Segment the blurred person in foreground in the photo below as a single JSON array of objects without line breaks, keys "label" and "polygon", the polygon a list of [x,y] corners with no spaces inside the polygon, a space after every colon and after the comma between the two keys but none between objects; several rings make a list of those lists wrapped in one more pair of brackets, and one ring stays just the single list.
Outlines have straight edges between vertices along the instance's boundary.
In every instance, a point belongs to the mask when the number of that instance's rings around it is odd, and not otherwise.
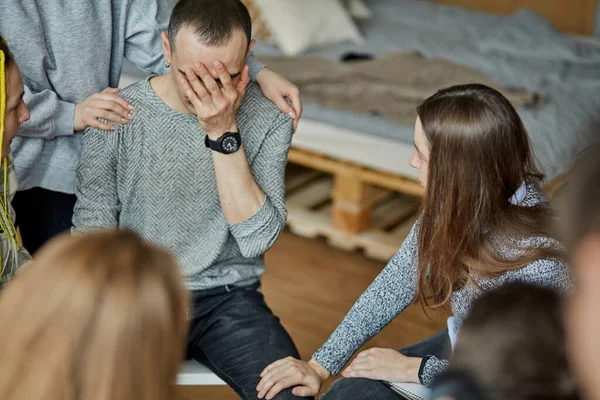
[{"label": "blurred person in foreground", "polygon": [[577,172],[571,180],[566,201],[564,205],[564,226],[559,227],[570,250],[571,258],[577,289],[570,301],[566,310],[568,350],[582,390],[582,397],[586,399],[600,399],[600,320],[597,315],[600,304],[600,143],[590,150],[588,156],[578,165]]},{"label": "blurred person in foreground", "polygon": [[30,113],[23,100],[24,88],[20,70],[3,36],[0,35],[0,143],[2,148],[0,161],[2,172],[2,179],[0,183],[0,260],[1,266],[0,285],[5,284],[17,271],[21,267],[31,260],[30,254],[21,246],[18,232],[15,226],[16,214],[12,204],[12,200],[17,190],[18,184],[14,170],[13,159],[10,146],[18,131],[20,126],[30,118]]},{"label": "blurred person in foreground", "polygon": [[576,383],[567,358],[563,310],[564,300],[556,291],[527,283],[512,283],[485,294],[475,302],[459,338],[448,370],[436,380],[432,395],[432,400],[532,400],[536,399],[559,400],[575,400],[579,399]]},{"label": "blurred person in foreground", "polygon": [[54,239],[41,249],[32,265],[12,280],[0,297],[0,313],[3,321],[0,332],[0,399],[5,400],[135,400],[169,400],[174,398],[174,384],[185,346],[187,297],[175,258],[166,252],[144,242],[132,232],[108,232],[74,237],[63,235]]}]

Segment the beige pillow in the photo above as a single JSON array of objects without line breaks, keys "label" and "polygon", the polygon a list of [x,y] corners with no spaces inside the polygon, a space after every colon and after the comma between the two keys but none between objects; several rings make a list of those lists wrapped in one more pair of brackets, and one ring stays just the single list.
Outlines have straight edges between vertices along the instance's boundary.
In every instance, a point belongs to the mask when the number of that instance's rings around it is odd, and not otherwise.
[{"label": "beige pillow", "polygon": [[298,55],[311,48],[349,41],[361,44],[364,40],[348,12],[338,0],[254,0],[259,7],[262,16],[266,22],[273,38],[277,43],[281,51],[288,56]]},{"label": "beige pillow", "polygon": [[263,41],[272,39],[272,35],[263,17],[260,9],[256,4],[255,0],[242,0],[242,3],[244,3],[248,10],[251,17],[252,23],[252,33],[253,39],[259,40],[263,40]]}]

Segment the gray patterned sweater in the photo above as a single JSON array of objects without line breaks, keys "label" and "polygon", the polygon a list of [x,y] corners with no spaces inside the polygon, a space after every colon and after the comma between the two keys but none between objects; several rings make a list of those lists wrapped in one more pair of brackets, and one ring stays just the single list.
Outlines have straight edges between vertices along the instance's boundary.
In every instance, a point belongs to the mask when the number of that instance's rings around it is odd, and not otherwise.
[{"label": "gray patterned sweater", "polygon": [[[315,360],[332,374],[336,375],[359,348],[382,329],[409,305],[413,302],[416,295],[417,277],[418,231],[419,223],[417,222],[397,253],[374,281],[360,297],[338,327],[329,338],[313,356]],[[496,278],[477,279],[478,283],[484,291],[491,290],[509,282],[519,281],[547,286],[562,292],[571,290],[572,282],[568,267],[564,262],[553,259],[540,259],[520,269],[509,271]],[[470,284],[452,294],[450,305],[455,318],[458,332],[468,314],[473,302],[482,292]],[[447,367],[448,361],[431,356],[425,365],[421,379],[424,385],[430,387],[436,376]],[[527,185],[524,197],[519,203],[524,206],[533,206],[547,201],[543,193],[535,185]],[[542,237],[514,239],[510,241],[524,247],[549,247],[560,246],[555,241]],[[516,259],[520,253],[512,248],[493,240],[491,241],[498,253],[507,259]]]},{"label": "gray patterned sweater", "polygon": [[189,289],[198,290],[227,285],[244,285],[256,282],[264,271],[263,255],[275,241],[284,227],[286,218],[284,174],[292,133],[292,121],[263,96],[257,85],[250,83],[236,117],[247,157],[256,182],[267,196],[261,209],[248,220],[232,225],[225,220],[220,203],[211,151],[204,144],[205,135],[195,116],[178,113],[167,106],[153,91],[147,78],[121,91],[121,96],[131,102],[136,111],[135,119],[110,133],[90,128],[84,133],[82,155],[77,174],[76,194],[77,198],[73,222],[75,231],[99,228],[118,228],[134,230],[143,237],[170,250],[176,255]]}]

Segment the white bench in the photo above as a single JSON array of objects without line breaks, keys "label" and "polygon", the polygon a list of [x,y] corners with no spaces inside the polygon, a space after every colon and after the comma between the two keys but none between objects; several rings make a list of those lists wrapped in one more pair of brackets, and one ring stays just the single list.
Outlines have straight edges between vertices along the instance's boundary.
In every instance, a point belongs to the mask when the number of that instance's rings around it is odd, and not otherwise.
[{"label": "white bench", "polygon": [[177,385],[189,385],[194,386],[207,385],[226,385],[226,383],[222,380],[207,367],[194,360],[187,360],[182,363],[180,372],[177,377]]}]

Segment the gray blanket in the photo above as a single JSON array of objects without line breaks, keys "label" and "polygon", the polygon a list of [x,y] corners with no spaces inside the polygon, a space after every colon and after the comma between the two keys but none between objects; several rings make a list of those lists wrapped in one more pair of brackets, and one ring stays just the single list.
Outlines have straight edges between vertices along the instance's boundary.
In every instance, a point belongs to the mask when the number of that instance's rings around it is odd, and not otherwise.
[{"label": "gray blanket", "polygon": [[536,105],[540,99],[535,93],[519,89],[505,89],[478,72],[445,60],[428,59],[416,53],[393,53],[384,57],[366,61],[346,62],[336,62],[322,58],[312,57],[260,57],[260,61],[264,63],[271,69],[281,74],[298,86],[303,98],[324,106],[360,113],[375,113],[402,124],[413,124],[416,117],[416,106],[441,88],[457,84],[472,83],[481,83],[495,88],[504,94],[515,107]]}]

